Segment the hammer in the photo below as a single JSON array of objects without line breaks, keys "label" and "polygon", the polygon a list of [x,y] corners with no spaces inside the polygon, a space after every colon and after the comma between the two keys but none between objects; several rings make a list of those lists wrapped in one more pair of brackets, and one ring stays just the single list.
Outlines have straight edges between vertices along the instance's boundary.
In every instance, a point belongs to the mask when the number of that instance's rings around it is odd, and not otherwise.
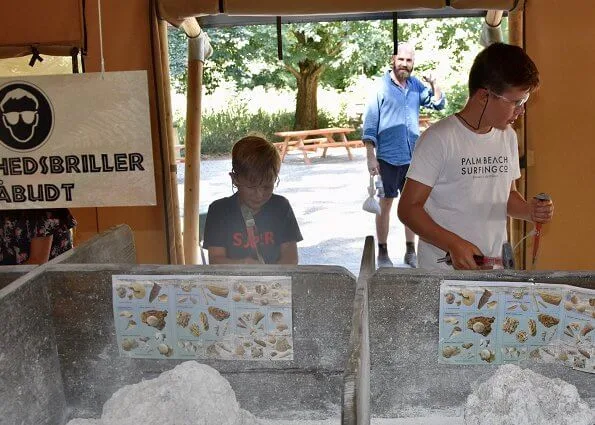
[{"label": "hammer", "polygon": [[[535,232],[533,240],[533,246],[532,267],[534,268],[537,261],[537,258],[539,247],[541,233],[542,223],[535,223]],[[533,198],[539,201],[551,201],[551,197],[545,193],[540,193]]]},{"label": "hammer", "polygon": [[[514,256],[512,247],[509,242],[505,242],[502,247],[502,254],[501,258],[492,257],[488,257],[480,255],[474,255],[473,257],[475,261],[478,266],[492,266],[501,264],[504,269],[514,269],[515,267]],[[445,263],[452,266],[452,261],[449,253],[447,253],[446,256],[438,259],[436,263]]]}]

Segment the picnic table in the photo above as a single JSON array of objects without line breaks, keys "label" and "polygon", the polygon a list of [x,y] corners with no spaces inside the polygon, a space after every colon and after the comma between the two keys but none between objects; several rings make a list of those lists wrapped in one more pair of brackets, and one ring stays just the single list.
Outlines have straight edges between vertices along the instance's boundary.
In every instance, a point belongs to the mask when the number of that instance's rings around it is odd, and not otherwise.
[{"label": "picnic table", "polygon": [[348,140],[346,135],[356,130],[353,128],[329,128],[306,130],[275,132],[275,135],[283,137],[284,141],[275,143],[275,146],[279,149],[282,162],[290,149],[298,149],[302,151],[305,164],[312,164],[307,153],[310,151],[316,151],[322,148],[323,152],[322,157],[326,157],[327,149],[338,147],[345,148],[347,152],[349,160],[353,159],[351,151],[351,147],[358,147],[363,146],[362,140]]}]

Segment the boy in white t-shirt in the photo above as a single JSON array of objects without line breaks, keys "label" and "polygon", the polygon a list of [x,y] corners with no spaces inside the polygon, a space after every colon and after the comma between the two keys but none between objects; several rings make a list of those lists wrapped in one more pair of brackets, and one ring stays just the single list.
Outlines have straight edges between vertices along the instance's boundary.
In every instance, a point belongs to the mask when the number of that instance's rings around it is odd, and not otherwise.
[{"label": "boy in white t-shirt", "polygon": [[479,269],[473,255],[501,257],[502,244],[506,241],[506,216],[542,223],[549,222],[553,214],[553,203],[549,201],[525,200],[516,189],[515,181],[520,175],[516,134],[510,126],[524,111],[524,106],[530,95],[539,85],[539,73],[534,63],[520,47],[495,42],[477,55],[469,75],[469,99],[461,112],[444,119],[429,128],[418,141],[398,208],[399,219],[420,237],[418,259],[420,268],[451,268],[447,264],[436,261],[449,253],[454,269]]}]

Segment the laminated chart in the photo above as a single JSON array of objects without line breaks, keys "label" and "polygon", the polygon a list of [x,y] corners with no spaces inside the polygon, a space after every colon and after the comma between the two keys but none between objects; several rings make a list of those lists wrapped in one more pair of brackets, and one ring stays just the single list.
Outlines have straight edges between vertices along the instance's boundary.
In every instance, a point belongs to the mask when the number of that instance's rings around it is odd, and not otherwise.
[{"label": "laminated chart", "polygon": [[113,305],[117,339],[120,355],[134,358],[175,359],[265,360],[293,360],[292,293],[291,276],[229,276],[195,275],[114,275],[112,279]]},{"label": "laminated chart", "polygon": [[523,282],[502,282],[443,280],[440,287],[439,362],[451,364],[501,364],[533,361],[538,362],[559,363],[578,370],[595,374],[595,290],[580,288],[572,286]]}]

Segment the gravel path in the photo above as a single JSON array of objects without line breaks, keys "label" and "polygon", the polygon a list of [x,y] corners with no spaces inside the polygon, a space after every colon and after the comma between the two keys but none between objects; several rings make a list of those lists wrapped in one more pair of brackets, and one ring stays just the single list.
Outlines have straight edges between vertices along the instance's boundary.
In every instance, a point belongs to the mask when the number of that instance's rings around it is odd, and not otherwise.
[{"label": "gravel path", "polygon": [[[342,265],[356,275],[358,275],[365,236],[375,234],[374,216],[362,210],[362,205],[367,196],[368,179],[364,148],[352,149],[355,158],[350,162],[344,149],[330,149],[327,158],[320,158],[320,150],[318,154],[309,153],[313,165],[306,165],[303,161],[301,152],[290,152],[286,157],[280,172],[280,185],[275,192],[288,198],[297,217],[304,239],[298,244],[300,264]],[[228,174],[231,169],[231,158],[203,160],[201,166],[200,211],[206,212],[210,203],[216,199],[232,195],[231,183]],[[391,228],[389,234],[389,251],[396,266],[407,267],[402,263],[405,250],[403,225],[397,220],[395,202],[391,219]],[[184,167],[182,163],[178,168],[178,176],[180,203],[183,207],[183,189]]]}]

